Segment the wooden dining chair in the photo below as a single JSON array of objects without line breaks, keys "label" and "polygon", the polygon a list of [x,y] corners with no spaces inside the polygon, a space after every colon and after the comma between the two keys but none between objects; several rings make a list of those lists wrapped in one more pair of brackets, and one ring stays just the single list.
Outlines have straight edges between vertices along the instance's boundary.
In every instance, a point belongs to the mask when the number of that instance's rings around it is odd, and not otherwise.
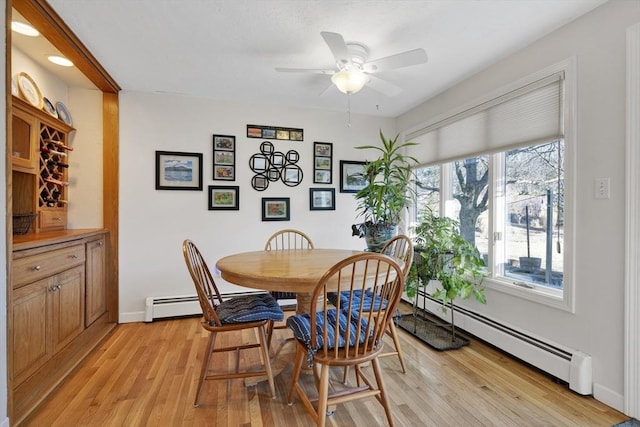
[{"label": "wooden dining chair", "polygon": [[[188,270],[195,285],[203,315],[202,327],[210,333],[207,349],[203,359],[198,386],[193,406],[199,406],[200,396],[205,380],[225,380],[257,376],[267,376],[272,398],[276,397],[273,377],[270,362],[269,349],[274,321],[282,321],[284,317],[283,311],[273,297],[266,293],[234,297],[223,301],[222,297],[215,283],[208,267],[199,250],[192,241],[186,239],[183,243],[183,254]],[[229,333],[236,333],[245,329],[255,329],[258,336],[258,342],[250,343],[241,342],[237,345],[215,348],[215,342],[218,334]],[[214,374],[210,372],[211,355],[218,352],[235,352],[235,371]],[[263,364],[263,370],[254,370],[240,371],[240,351],[259,347]]]},{"label": "wooden dining chair", "polygon": [[[414,253],[412,240],[406,235],[400,234],[389,240],[383,247],[380,252],[393,258],[399,261],[403,268],[403,272],[406,280],[413,260]],[[402,372],[406,374],[406,369],[395,322],[390,322],[386,332],[392,338],[394,345],[394,350],[383,353],[379,357],[397,355],[401,366]],[[377,302],[374,304],[378,309],[380,306],[379,301],[369,292],[365,292],[364,297],[359,292],[354,295],[354,303],[358,304],[362,303],[365,310],[368,310],[372,303]],[[352,296],[347,293],[340,294],[342,300],[341,305],[346,306],[348,302],[347,299]],[[332,293],[329,300],[335,305],[338,294]],[[344,381],[346,382],[348,372],[348,368],[344,369]]]},{"label": "wooden dining chair", "polygon": [[[296,250],[313,249],[314,247],[312,240],[304,232],[294,229],[284,229],[275,233],[268,238],[264,248],[265,251],[276,250]],[[296,292],[291,292],[271,291],[271,295],[277,300],[296,299]]]},{"label": "wooden dining chair", "polygon": [[[369,397],[376,397],[383,407],[389,424],[393,427],[393,419],[386,392],[378,358],[384,347],[383,337],[397,307],[404,287],[404,273],[398,263],[390,257],[377,253],[361,253],[349,257],[337,263],[326,272],[315,287],[309,313],[295,315],[287,318],[287,326],[292,329],[296,342],[296,353],[290,389],[288,395],[288,403],[292,404],[295,392],[318,426],[324,426],[329,408],[341,403]],[[347,299],[347,306],[342,306],[339,298],[336,307],[331,306],[326,296],[332,292],[343,293],[370,292],[374,295],[379,295],[387,310],[376,310],[372,304],[366,311],[361,304],[353,304],[353,299]],[[354,366],[357,386],[345,386],[335,392],[329,393],[330,369],[334,366]],[[308,393],[299,381],[300,374],[305,361],[312,370],[315,377],[317,387],[317,405],[312,404],[316,397]],[[361,365],[371,361],[374,378],[367,376]]]}]

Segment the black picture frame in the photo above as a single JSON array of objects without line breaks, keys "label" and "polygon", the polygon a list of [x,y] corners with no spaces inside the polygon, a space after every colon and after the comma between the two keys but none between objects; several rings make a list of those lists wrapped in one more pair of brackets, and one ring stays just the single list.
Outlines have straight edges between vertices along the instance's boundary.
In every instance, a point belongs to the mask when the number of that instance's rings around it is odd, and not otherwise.
[{"label": "black picture frame", "polygon": [[262,198],[262,221],[290,221],[290,198]]},{"label": "black picture frame", "polygon": [[208,188],[208,210],[239,210],[239,193],[240,191],[239,186],[222,186],[210,185]]},{"label": "black picture frame", "polygon": [[213,164],[213,171],[212,176],[213,180],[235,181],[235,173],[236,163],[235,148],[236,144],[235,140],[235,136],[229,135],[219,135],[213,134],[213,148],[212,152],[213,156],[212,166]]},{"label": "black picture frame", "polygon": [[333,144],[328,142],[320,142],[316,141],[314,144],[314,163],[313,184],[332,184],[333,168],[332,164]]},{"label": "black picture frame", "polygon": [[309,196],[310,210],[335,210],[335,188],[309,188]]},{"label": "black picture frame", "polygon": [[277,140],[304,141],[304,129],[296,128],[256,125],[249,124],[247,126],[247,138],[273,139]]},{"label": "black picture frame", "polygon": [[366,162],[362,161],[354,161],[340,160],[340,193],[356,193],[367,185],[367,181],[364,177],[364,173]]},{"label": "black picture frame", "polygon": [[203,157],[202,153],[167,151],[155,151],[155,190],[184,190],[201,191],[203,188],[203,180],[202,165]]}]

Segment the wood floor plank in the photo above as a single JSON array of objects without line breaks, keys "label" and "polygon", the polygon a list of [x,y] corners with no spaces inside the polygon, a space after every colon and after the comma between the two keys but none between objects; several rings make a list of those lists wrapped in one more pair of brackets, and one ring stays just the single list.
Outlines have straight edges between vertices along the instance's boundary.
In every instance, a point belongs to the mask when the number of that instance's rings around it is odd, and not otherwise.
[{"label": "wood floor plank", "polygon": [[[227,381],[206,381],[199,408],[193,406],[201,363],[208,338],[197,317],[120,325],[22,425],[29,426],[101,426],[224,426],[237,427],[308,426],[313,422],[298,399],[290,406],[286,402],[291,377],[292,355],[284,341],[292,335],[285,329],[275,331],[273,347],[286,349],[276,357],[287,358],[275,380],[277,398],[273,400],[266,381],[247,386],[242,379]],[[628,417],[588,397],[575,394],[564,385],[477,340],[462,349],[442,352],[434,351],[404,331],[398,329],[407,369],[403,375],[397,357],[385,357],[380,360],[395,424],[399,426],[524,426],[610,427]],[[377,400],[373,398],[339,405],[327,422],[328,426],[358,426],[387,425],[384,411]],[[219,337],[218,345],[225,345],[235,340],[250,342],[256,337],[239,333],[235,336]],[[226,370],[232,363],[230,356],[214,355],[214,366]],[[242,356],[242,365],[255,365],[261,361],[257,350]],[[313,376],[308,372],[301,375],[302,386],[311,393],[314,388]],[[342,369],[331,372],[331,388],[341,388]],[[385,337],[385,345],[391,345],[391,340]],[[369,366],[362,369],[371,374]]]}]

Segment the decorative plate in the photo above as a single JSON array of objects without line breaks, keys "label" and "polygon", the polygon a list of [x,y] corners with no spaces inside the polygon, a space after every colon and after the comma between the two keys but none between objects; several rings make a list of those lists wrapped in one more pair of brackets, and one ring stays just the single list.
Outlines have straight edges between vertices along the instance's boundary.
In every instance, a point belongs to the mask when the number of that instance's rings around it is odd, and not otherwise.
[{"label": "decorative plate", "polygon": [[19,96],[19,90],[17,85],[15,79],[12,78],[11,81],[11,91],[12,95],[17,96]]},{"label": "decorative plate", "polygon": [[62,120],[65,123],[70,126],[72,126],[72,119],[70,114],[65,105],[61,102],[57,102],[56,104],[56,108],[58,116],[58,118]]},{"label": "decorative plate", "polygon": [[44,97],[43,98],[43,102],[44,104],[43,109],[49,114],[57,118],[58,118],[58,114],[54,106],[48,98]]},{"label": "decorative plate", "polygon": [[43,107],[43,98],[39,88],[30,76],[26,72],[21,72],[18,76],[18,84],[20,92],[25,100],[37,108],[42,109]]}]

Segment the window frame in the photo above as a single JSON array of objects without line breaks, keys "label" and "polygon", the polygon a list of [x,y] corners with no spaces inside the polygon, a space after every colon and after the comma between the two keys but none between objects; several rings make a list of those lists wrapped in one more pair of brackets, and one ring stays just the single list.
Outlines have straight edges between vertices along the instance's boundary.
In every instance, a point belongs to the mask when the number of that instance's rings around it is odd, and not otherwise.
[{"label": "window frame", "polygon": [[[477,156],[489,156],[489,216],[488,232],[490,237],[488,259],[489,276],[484,279],[483,285],[488,289],[575,314],[575,252],[576,202],[575,198],[576,176],[576,57],[571,57],[503,87],[455,110],[437,117],[428,123],[420,125],[403,133],[404,137],[455,115],[558,72],[564,72],[564,90],[560,108],[564,131],[564,199],[563,289],[559,290],[527,282],[527,287],[515,285],[515,281],[504,276],[498,276],[495,267],[495,259],[504,259],[496,256],[495,231],[504,230],[504,215],[500,203],[504,203],[504,195],[498,194],[502,191],[498,181],[504,174],[503,166],[498,159],[514,146],[502,147],[499,151],[485,152],[471,152],[457,159],[445,158],[417,166],[413,169],[440,166],[440,215],[444,214],[445,204],[445,191],[451,191],[448,165],[454,161]],[[411,221],[415,223],[418,207],[411,210]],[[419,158],[418,146],[413,148],[412,154]],[[526,144],[531,147],[539,143]]]}]

